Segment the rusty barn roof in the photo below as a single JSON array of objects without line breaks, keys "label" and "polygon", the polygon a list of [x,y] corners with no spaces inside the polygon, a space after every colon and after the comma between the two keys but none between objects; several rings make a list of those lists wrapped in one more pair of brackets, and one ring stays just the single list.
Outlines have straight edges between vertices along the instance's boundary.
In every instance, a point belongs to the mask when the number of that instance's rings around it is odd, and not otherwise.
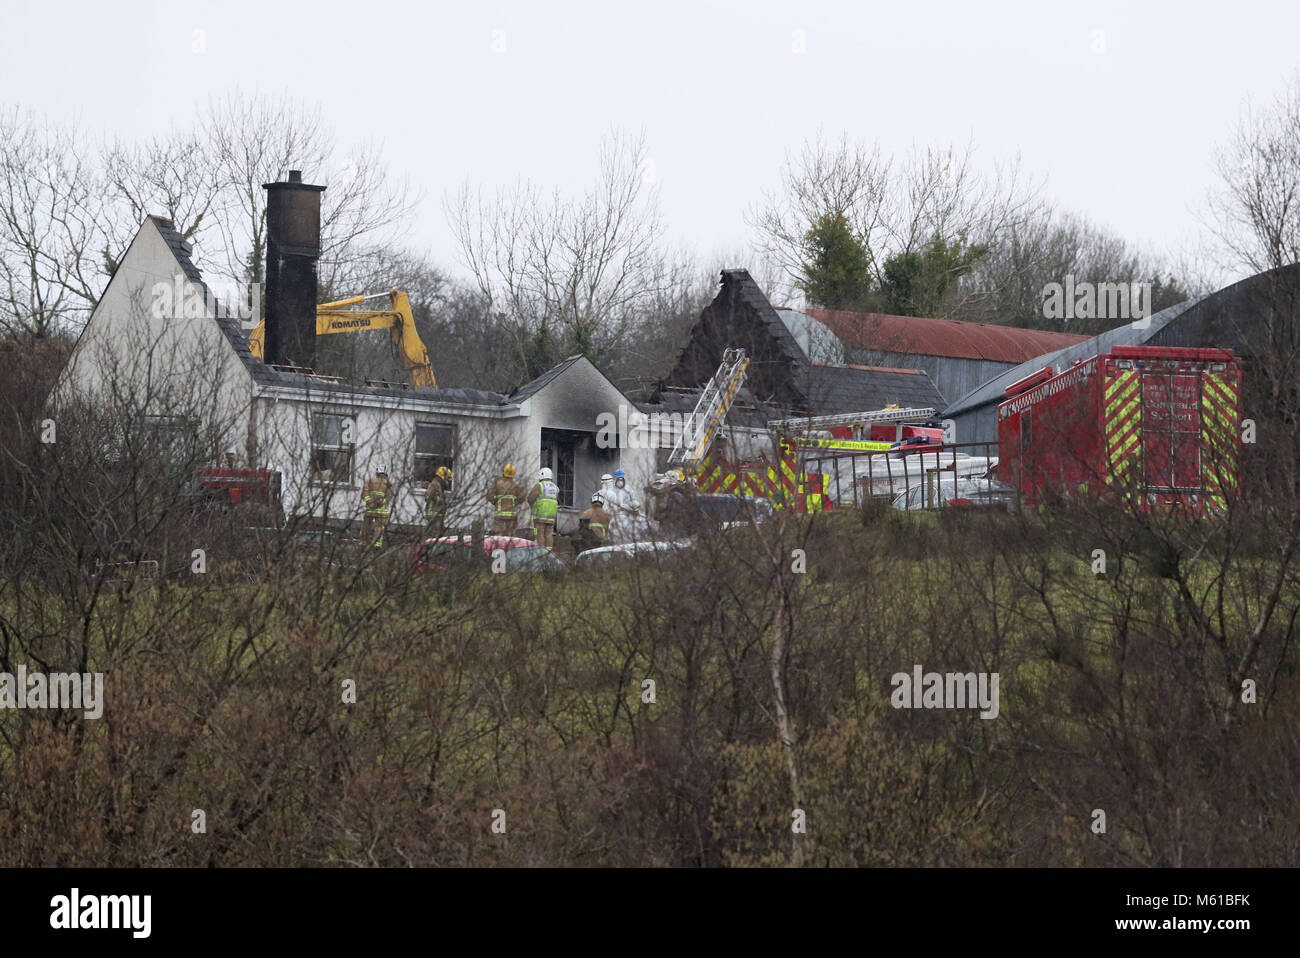
[{"label": "rusty barn roof", "polygon": [[1010,362],[1024,362],[1037,356],[1087,340],[1088,336],[951,320],[811,308],[804,311],[826,325],[850,348],[855,349]]}]

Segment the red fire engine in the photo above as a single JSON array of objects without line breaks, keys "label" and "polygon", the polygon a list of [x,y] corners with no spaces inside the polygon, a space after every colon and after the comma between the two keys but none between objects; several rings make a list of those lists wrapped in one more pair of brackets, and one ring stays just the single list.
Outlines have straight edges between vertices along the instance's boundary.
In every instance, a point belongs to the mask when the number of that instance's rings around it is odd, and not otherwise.
[{"label": "red fire engine", "polygon": [[1242,362],[1231,350],[1148,346],[1119,346],[1059,371],[1048,366],[1006,388],[1006,401],[999,406],[999,479],[1012,483],[1029,503],[1054,494],[1089,495],[1113,494],[1142,508],[1173,507],[1197,513],[1223,510],[1238,486]]}]

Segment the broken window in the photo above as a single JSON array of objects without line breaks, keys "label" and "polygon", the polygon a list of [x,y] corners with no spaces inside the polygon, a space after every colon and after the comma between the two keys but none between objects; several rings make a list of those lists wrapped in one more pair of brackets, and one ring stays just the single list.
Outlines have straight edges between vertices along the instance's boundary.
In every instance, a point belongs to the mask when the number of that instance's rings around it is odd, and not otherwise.
[{"label": "broken window", "polygon": [[438,469],[444,466],[453,471],[453,485],[455,481],[454,459],[455,455],[455,426],[428,422],[416,423],[415,432],[414,469],[413,478],[417,483],[426,485],[435,475]]},{"label": "broken window", "polygon": [[312,443],[310,480],[314,482],[352,484],[352,468],[355,445],[353,441],[354,423],[350,416],[319,413],[312,416]]}]

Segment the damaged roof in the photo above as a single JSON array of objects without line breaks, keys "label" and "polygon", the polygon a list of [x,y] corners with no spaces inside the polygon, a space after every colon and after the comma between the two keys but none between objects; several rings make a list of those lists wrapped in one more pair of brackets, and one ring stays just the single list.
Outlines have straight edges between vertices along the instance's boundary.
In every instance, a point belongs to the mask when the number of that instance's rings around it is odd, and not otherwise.
[{"label": "damaged roof", "polygon": [[519,388],[509,395],[509,401],[513,403],[522,401],[538,393],[566,371],[584,358],[584,354],[576,354],[567,358],[541,375]]},{"label": "damaged roof", "polygon": [[746,383],[756,404],[775,410],[771,418],[785,418],[791,415],[821,415],[877,409],[889,404],[941,407],[945,401],[925,371],[867,366],[833,365],[813,362],[748,272],[743,269],[722,270],[720,291],[711,304],[704,309],[677,364],[653,400],[661,402],[671,386],[697,393],[716,371],[724,350],[732,346],[745,348],[751,359]]},{"label": "damaged roof", "polygon": [[264,364],[251,354],[248,344],[248,336],[241,326],[240,321],[219,305],[192,258],[192,248],[175,228],[173,222],[165,217],[150,215],[149,219],[172,252],[182,273],[202,294],[205,305],[212,307],[214,319],[255,383],[266,386],[298,387],[317,393],[344,395],[364,395],[387,399],[408,398],[449,405],[508,405],[514,401],[501,393],[467,388],[412,389],[396,386],[376,386],[345,383],[299,373],[286,372]]}]

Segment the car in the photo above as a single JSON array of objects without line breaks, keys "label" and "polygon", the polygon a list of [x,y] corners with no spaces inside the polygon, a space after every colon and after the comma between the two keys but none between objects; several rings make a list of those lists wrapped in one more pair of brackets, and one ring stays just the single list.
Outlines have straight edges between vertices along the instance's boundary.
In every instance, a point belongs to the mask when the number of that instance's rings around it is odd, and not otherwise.
[{"label": "car", "polygon": [[1014,498],[1011,487],[993,480],[944,477],[929,482],[915,484],[894,498],[892,505],[894,509],[905,511],[950,507],[995,509],[999,511],[1011,511]]},{"label": "car", "polygon": [[[483,553],[490,560],[497,558],[497,552],[504,561],[504,572],[534,572],[565,571],[568,567],[566,563],[549,550],[532,540],[513,536],[488,535],[483,538]],[[413,568],[418,572],[444,572],[454,568],[466,568],[470,566],[472,539],[468,534],[426,539],[421,543],[412,559]]]},{"label": "car", "polygon": [[748,524],[749,514],[751,510],[759,523],[771,521],[774,515],[774,509],[770,501],[765,498],[738,494],[714,493],[710,494],[698,494],[694,501],[697,509],[704,515],[722,524],[723,529],[739,524]]},{"label": "car", "polygon": [[891,444],[889,454],[890,458],[899,458],[920,452],[937,452],[943,448],[943,440],[925,436],[913,436]]},{"label": "car", "polygon": [[647,539],[584,550],[576,557],[575,564],[579,567],[590,567],[598,565],[643,559],[658,560],[694,546],[694,542],[688,539],[660,540]]}]

